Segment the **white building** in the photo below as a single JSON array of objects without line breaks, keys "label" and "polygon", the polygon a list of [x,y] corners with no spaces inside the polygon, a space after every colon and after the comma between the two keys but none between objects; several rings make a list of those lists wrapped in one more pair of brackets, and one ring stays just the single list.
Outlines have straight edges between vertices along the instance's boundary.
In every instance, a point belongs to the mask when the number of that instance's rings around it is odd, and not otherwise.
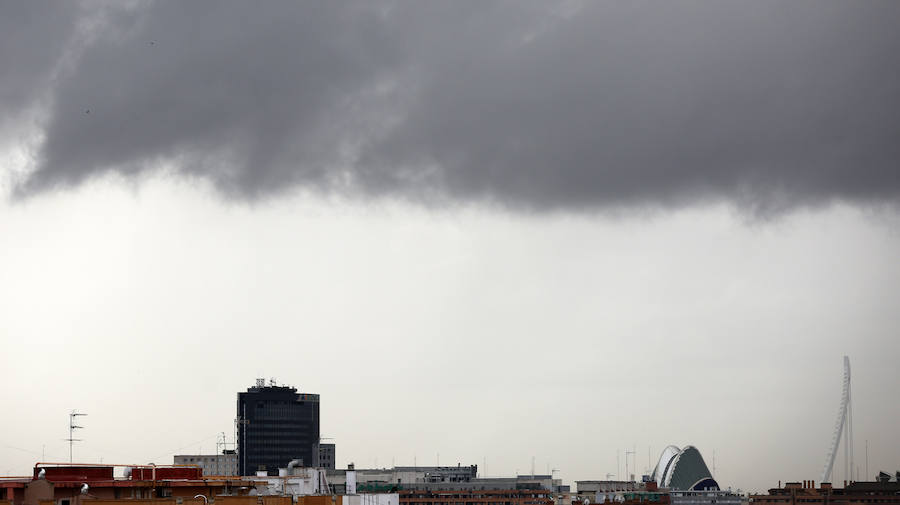
[{"label": "white building", "polygon": [[279,470],[279,476],[268,476],[261,472],[256,476],[245,478],[256,482],[255,493],[259,496],[294,496],[342,494],[343,505],[399,505],[399,493],[370,493],[356,494],[356,472],[351,470],[344,472],[345,479],[344,492],[338,494],[328,482],[325,469],[319,468],[289,467]]}]

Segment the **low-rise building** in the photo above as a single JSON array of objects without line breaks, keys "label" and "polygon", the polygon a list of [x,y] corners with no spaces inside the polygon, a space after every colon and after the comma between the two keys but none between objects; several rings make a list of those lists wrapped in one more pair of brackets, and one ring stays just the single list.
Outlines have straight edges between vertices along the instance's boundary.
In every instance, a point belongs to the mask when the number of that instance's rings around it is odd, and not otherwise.
[{"label": "low-rise building", "polygon": [[108,465],[69,464],[65,465],[39,464],[34,467],[32,477],[0,480],[0,486],[13,505],[41,505],[48,501],[56,505],[79,505],[92,500],[181,498],[201,495],[210,498],[220,495],[230,495],[235,496],[248,494],[255,483],[238,478],[208,477],[204,478],[200,467],[159,465],[140,465],[120,467],[121,476],[114,475],[115,467]]},{"label": "low-rise building", "polygon": [[882,479],[874,482],[854,482],[847,484],[842,488],[834,487],[829,483],[823,483],[817,487],[814,481],[790,482],[776,488],[769,489],[768,494],[762,495],[749,495],[750,505],[868,505],[872,504],[887,505],[900,505],[900,482]]},{"label": "low-rise building", "polygon": [[610,480],[582,480],[576,482],[576,493],[580,496],[589,497],[596,493],[624,492],[628,491],[631,492],[645,490],[645,486],[642,482]]},{"label": "low-rise building", "polygon": [[676,505],[742,505],[743,496],[730,491],[712,490],[683,490],[663,488],[659,488],[655,480],[647,479],[641,482],[625,481],[603,481],[599,480],[581,481],[576,481],[577,493],[574,498],[577,501],[593,505],[607,503],[656,503]]},{"label": "low-rise building", "polygon": [[191,505],[212,505],[217,501],[222,505],[400,505],[399,495],[395,493],[357,494],[351,474],[350,494],[342,496],[329,486],[323,469],[292,467],[279,469],[279,476],[271,476],[263,470],[262,475],[241,477],[205,476],[199,466],[149,465],[67,465],[37,464],[31,477],[0,478],[0,500],[6,500],[5,505],[143,505],[144,501],[159,505],[185,505],[184,501],[192,501]]},{"label": "low-rise building", "polygon": [[238,460],[236,451],[232,450],[225,450],[220,454],[212,454],[174,455],[174,465],[196,465],[202,469],[203,475],[234,476],[238,476]]},{"label": "low-rise building", "polygon": [[328,444],[320,444],[318,449],[319,453],[319,458],[317,466],[322,468],[334,470],[336,467],[336,448],[334,443],[330,443]]},{"label": "low-rise building", "polygon": [[505,490],[428,490],[408,489],[399,491],[400,505],[457,505],[463,503],[467,505],[553,505],[554,502],[550,491],[542,489],[517,490],[513,489]]},{"label": "low-rise building", "polygon": [[[372,469],[327,469],[327,478],[330,485],[340,492],[346,488],[348,472],[352,472],[356,479],[357,489],[361,492],[384,492],[421,485],[420,489],[441,489],[446,485],[453,485],[470,482],[476,479],[477,473],[477,465],[466,466],[458,465],[454,466],[434,466],[414,467],[402,466],[390,468]],[[454,489],[465,489],[464,485]]]},{"label": "low-rise building", "polygon": [[672,505],[742,505],[745,499],[743,495],[724,490],[683,491],[678,491],[674,490],[669,493]]}]

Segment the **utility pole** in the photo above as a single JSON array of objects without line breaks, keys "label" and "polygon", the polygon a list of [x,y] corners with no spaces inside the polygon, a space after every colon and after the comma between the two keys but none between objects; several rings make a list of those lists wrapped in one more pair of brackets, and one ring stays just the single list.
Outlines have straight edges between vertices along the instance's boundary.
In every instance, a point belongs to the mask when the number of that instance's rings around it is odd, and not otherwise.
[{"label": "utility pole", "polygon": [[78,413],[77,410],[72,410],[69,416],[69,438],[65,440],[69,442],[70,463],[74,462],[73,461],[73,443],[77,441],[81,441],[84,439],[77,439],[73,438],[75,428],[76,429],[82,429],[83,427],[75,425],[75,421],[77,416],[85,416],[88,414],[82,413]]}]

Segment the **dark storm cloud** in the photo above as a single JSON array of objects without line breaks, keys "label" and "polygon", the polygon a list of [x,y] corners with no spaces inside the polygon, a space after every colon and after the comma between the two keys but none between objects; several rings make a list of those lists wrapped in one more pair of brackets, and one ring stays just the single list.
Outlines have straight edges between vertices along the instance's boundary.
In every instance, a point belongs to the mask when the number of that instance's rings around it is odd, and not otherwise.
[{"label": "dark storm cloud", "polygon": [[109,24],[115,28],[103,31],[73,66],[74,70],[59,83],[38,169],[27,184],[35,188],[81,181],[95,173],[112,169],[134,174],[160,162],[174,162],[184,173],[208,176],[225,189],[239,193],[276,190],[286,184],[323,182],[332,166],[332,151],[340,140],[335,113],[390,66],[395,51],[374,8],[347,5],[340,9],[323,4],[286,3],[263,10],[247,2],[186,3],[159,2],[140,9],[115,13]]},{"label": "dark storm cloud", "polygon": [[132,175],[166,163],[184,175],[208,178],[227,194],[255,198],[298,187],[355,194],[446,201],[496,201],[518,207],[581,208],[634,203],[682,204],[705,199],[729,199],[743,206],[777,208],[835,200],[895,201],[900,193],[900,67],[895,62],[900,43],[900,3],[894,2],[587,2],[583,4],[504,2],[322,2],[249,4],[244,2],[139,3],[135,9],[113,14],[53,85],[53,100],[36,169],[20,188],[24,193],[70,185],[111,170]]},{"label": "dark storm cloud", "polygon": [[18,2],[5,2],[0,9],[0,94],[0,127],[19,118],[20,114],[49,89],[54,67],[76,27],[75,21],[78,11],[74,3]]}]

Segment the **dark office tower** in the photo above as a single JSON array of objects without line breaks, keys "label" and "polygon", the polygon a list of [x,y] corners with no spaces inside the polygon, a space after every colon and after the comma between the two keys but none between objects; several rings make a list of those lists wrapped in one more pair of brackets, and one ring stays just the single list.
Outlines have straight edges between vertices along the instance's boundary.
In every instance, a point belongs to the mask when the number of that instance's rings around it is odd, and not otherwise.
[{"label": "dark office tower", "polygon": [[300,459],[303,466],[312,466],[317,462],[319,438],[319,394],[297,393],[296,388],[275,385],[274,381],[268,386],[260,379],[255,387],[248,388],[246,392],[239,392],[237,400],[238,464],[239,475],[253,475],[264,468],[269,475],[277,475],[279,468],[285,468],[291,460]]}]

